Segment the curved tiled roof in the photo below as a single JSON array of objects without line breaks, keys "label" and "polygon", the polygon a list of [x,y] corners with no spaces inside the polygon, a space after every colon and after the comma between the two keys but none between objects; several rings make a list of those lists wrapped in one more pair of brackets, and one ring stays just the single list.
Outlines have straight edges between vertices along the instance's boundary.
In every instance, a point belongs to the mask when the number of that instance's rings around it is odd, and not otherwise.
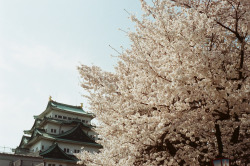
[{"label": "curved tiled roof", "polygon": [[53,107],[58,109],[67,111],[80,113],[87,114],[87,112],[86,112],[81,108],[83,107],[78,106],[74,106],[61,103],[54,101],[50,101],[49,104]]},{"label": "curved tiled roof", "polygon": [[35,118],[35,121],[31,129],[29,130],[24,130],[24,133],[27,134],[32,134],[33,131],[36,127],[37,129],[37,126],[41,123],[42,119],[37,118],[36,120]]},{"label": "curved tiled roof", "polygon": [[52,100],[50,101],[49,101],[45,111],[43,111],[40,115],[34,116],[35,120],[37,118],[41,118],[48,113],[53,109],[53,110],[57,110],[62,111],[69,112],[80,115],[84,115],[89,117],[94,118],[94,114],[90,113],[84,111],[81,106],[75,106],[69,105],[62,103],[60,103]]},{"label": "curved tiled roof", "polygon": [[27,134],[31,135],[33,133],[34,129],[39,128],[45,123],[50,122],[56,123],[58,124],[73,125],[77,125],[79,122],[82,126],[82,127],[90,129],[95,127],[91,125],[89,125],[84,123],[79,120],[75,119],[71,120],[63,120],[49,117],[45,117],[42,119],[36,119],[36,120],[33,125],[31,129],[29,130],[24,130],[24,133]]},{"label": "curved tiled roof", "polygon": [[29,140],[26,145],[32,144],[39,138],[46,138],[51,140],[75,143],[78,144],[88,145],[92,146],[101,147],[101,145],[95,142],[95,140],[90,137],[82,130],[82,126],[81,123],[77,123],[79,124],[70,130],[64,133],[58,134],[59,135],[50,134],[46,133],[44,129],[42,129],[36,128],[33,132],[30,139]]},{"label": "curved tiled roof", "polygon": [[47,117],[44,117],[41,123],[41,124],[47,121],[56,123],[61,124],[68,124],[66,125],[74,124],[78,124],[80,123],[83,127],[88,128],[93,128],[94,126],[86,124],[82,122],[81,122],[80,118],[78,121],[78,119],[68,120],[59,119]]},{"label": "curved tiled roof", "polygon": [[22,145],[27,144],[29,141],[31,137],[23,135],[20,143],[18,147],[22,147]]},{"label": "curved tiled roof", "polygon": [[86,134],[84,132],[81,127],[81,124],[78,124],[76,127],[66,132],[56,136],[56,138],[60,138],[65,139],[76,141],[83,142],[92,143],[96,143],[93,139]]},{"label": "curved tiled roof", "polygon": [[45,158],[57,159],[64,160],[75,161],[73,162],[77,161],[76,158],[74,158],[68,155],[59,147],[57,143],[55,143],[52,145],[46,150],[40,153],[40,156],[43,156]]}]

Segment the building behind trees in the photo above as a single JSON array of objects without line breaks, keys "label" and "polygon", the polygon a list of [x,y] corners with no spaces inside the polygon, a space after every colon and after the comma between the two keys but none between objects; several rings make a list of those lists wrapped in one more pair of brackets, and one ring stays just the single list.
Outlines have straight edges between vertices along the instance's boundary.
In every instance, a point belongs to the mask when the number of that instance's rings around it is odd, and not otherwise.
[{"label": "building behind trees", "polygon": [[[33,125],[30,130],[24,130],[24,134],[19,145],[15,150],[15,155],[28,156],[33,157],[37,157],[41,158],[43,162],[37,165],[41,164],[45,166],[71,166],[76,165],[78,159],[73,155],[79,153],[83,150],[90,152],[98,152],[102,145],[97,144],[96,141],[98,139],[97,134],[93,131],[94,127],[90,122],[94,117],[94,115],[90,113],[85,112],[82,108],[82,102],[80,106],[74,106],[61,103],[54,101],[50,98],[50,99],[46,108],[40,115],[34,116],[35,121]],[[23,165],[21,160],[19,166]]]}]

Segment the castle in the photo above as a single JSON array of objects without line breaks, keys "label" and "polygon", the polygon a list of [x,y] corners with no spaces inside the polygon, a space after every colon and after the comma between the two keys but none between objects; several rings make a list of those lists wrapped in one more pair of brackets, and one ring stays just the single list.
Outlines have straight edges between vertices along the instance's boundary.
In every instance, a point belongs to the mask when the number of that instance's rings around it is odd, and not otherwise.
[{"label": "castle", "polygon": [[77,164],[77,159],[74,155],[75,153],[79,153],[82,149],[91,152],[98,152],[101,147],[101,145],[95,142],[98,138],[97,135],[93,130],[94,126],[91,125],[90,121],[94,118],[93,114],[85,112],[82,108],[82,104],[79,106],[74,106],[61,103],[54,101],[50,97],[49,101],[45,110],[39,115],[34,116],[35,121],[33,125],[30,130],[24,130],[24,134],[19,145],[15,150],[15,154],[21,155],[38,156],[43,158],[43,166],[73,166]]}]

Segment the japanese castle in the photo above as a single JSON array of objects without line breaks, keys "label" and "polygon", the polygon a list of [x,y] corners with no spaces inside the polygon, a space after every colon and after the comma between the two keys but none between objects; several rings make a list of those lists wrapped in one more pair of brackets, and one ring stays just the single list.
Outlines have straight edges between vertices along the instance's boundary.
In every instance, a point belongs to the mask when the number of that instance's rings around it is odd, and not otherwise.
[{"label": "japanese castle", "polygon": [[40,114],[41,115],[34,116],[35,122],[30,130],[25,130],[19,146],[15,149],[15,154],[31,155],[35,156],[39,156],[43,158],[43,166],[75,166],[78,160],[74,155],[75,153],[79,153],[82,149],[91,152],[98,152],[102,145],[96,143],[97,138],[97,134],[93,130],[94,127],[89,122],[94,118],[93,114],[85,112],[82,108],[82,104],[79,106],[74,106],[61,103],[54,101],[50,98],[45,111]]}]

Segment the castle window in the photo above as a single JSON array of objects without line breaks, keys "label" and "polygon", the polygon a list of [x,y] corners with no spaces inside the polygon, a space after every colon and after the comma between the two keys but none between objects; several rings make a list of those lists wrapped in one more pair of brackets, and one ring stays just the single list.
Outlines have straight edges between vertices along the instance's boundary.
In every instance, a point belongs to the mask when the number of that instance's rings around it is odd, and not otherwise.
[{"label": "castle window", "polygon": [[61,133],[64,133],[64,130],[61,130]]},{"label": "castle window", "polygon": [[72,118],[70,117],[68,117],[68,120],[72,120]]},{"label": "castle window", "polygon": [[79,153],[80,151],[81,150],[76,150],[75,148],[74,153]]},{"label": "castle window", "polygon": [[42,151],[44,149],[44,145],[42,145]]},{"label": "castle window", "polygon": [[69,149],[67,147],[67,153],[69,153]]},{"label": "castle window", "polygon": [[58,115],[58,118],[62,118],[62,116]]},{"label": "castle window", "polygon": [[66,148],[64,148],[64,152],[66,152]]},{"label": "castle window", "polygon": [[51,133],[56,133],[56,129],[51,129]]},{"label": "castle window", "polygon": [[79,153],[80,151],[81,150],[76,150],[75,148],[74,153]]},{"label": "castle window", "polygon": [[67,119],[67,117],[65,116],[63,116],[63,119]]},{"label": "castle window", "polygon": [[83,123],[85,123],[85,120],[82,120]]},{"label": "castle window", "polygon": [[55,115],[55,118],[57,118],[57,115]]}]

